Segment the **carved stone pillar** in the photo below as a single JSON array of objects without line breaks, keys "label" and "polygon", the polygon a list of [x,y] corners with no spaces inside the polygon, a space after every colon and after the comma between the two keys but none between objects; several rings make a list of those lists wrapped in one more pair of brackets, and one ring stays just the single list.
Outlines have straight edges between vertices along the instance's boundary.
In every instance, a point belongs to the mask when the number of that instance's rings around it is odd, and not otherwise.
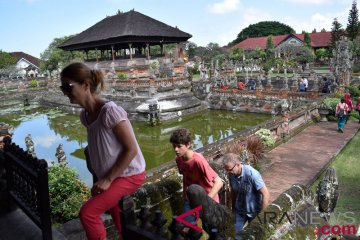
[{"label": "carved stone pillar", "polygon": [[262,79],[259,75],[257,79],[258,80],[257,85],[257,90],[262,91],[264,89],[262,83]]},{"label": "carved stone pillar", "polygon": [[115,59],[114,51],[114,47],[112,44],[111,46],[112,60],[113,62]]},{"label": "carved stone pillar", "polygon": [[127,44],[129,45],[130,61],[131,60],[132,62],[132,43]]},{"label": "carved stone pillar", "polygon": [[265,88],[267,91],[271,91],[272,90],[271,75],[270,76],[268,75],[266,76],[267,82],[267,83],[265,87]]},{"label": "carved stone pillar", "polygon": [[146,45],[146,54],[147,60],[150,60],[150,48],[149,50],[150,47],[148,43]]}]

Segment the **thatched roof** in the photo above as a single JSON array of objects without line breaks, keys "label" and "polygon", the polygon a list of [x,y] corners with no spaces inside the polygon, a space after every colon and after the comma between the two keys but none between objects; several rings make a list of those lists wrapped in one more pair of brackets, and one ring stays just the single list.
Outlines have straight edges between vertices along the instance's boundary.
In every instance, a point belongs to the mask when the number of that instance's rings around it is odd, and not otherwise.
[{"label": "thatched roof", "polygon": [[177,43],[186,41],[193,36],[192,35],[170,26],[166,24],[133,10],[108,17],[63,43],[58,47],[64,50],[88,50],[97,48],[98,49],[110,49],[111,44],[116,49],[128,48],[128,43],[132,43],[134,47],[137,46],[143,46],[147,43],[151,45],[158,45],[161,43]]}]

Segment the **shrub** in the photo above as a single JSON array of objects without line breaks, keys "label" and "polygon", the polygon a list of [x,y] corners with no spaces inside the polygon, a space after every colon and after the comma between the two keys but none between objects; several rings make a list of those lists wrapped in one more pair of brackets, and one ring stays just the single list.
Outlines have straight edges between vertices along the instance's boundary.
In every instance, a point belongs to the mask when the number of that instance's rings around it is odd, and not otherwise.
[{"label": "shrub", "polygon": [[335,112],[336,106],[340,101],[340,99],[338,98],[330,98],[328,97],[323,100],[323,104],[328,108]]},{"label": "shrub", "polygon": [[125,73],[118,73],[117,75],[119,79],[123,80],[128,78],[127,74]]},{"label": "shrub", "polygon": [[360,72],[360,66],[356,65],[357,66],[353,66],[353,72],[356,73]]},{"label": "shrub", "polygon": [[230,144],[226,145],[223,150],[225,154],[226,153],[233,153],[239,155],[245,150],[247,149],[245,145],[238,141],[235,141]]},{"label": "shrub", "polygon": [[74,219],[78,217],[78,213],[83,202],[87,200],[90,196],[90,191],[88,187],[80,180],[78,175],[75,169],[70,169],[64,164],[52,164],[49,168],[49,190],[50,198],[51,216],[53,223],[64,223],[70,220]]},{"label": "shrub", "polygon": [[332,94],[333,96],[333,97],[338,99],[339,101],[340,99],[340,98],[344,96],[344,92],[340,91],[341,90],[337,90]]},{"label": "shrub", "polygon": [[252,155],[252,166],[256,166],[258,162],[258,160],[262,158],[264,154],[265,148],[263,142],[257,135],[254,135],[247,138],[247,149]]},{"label": "shrub", "polygon": [[261,128],[255,134],[262,140],[266,147],[270,147],[274,145],[276,140],[275,139],[271,132],[267,129]]},{"label": "shrub", "polygon": [[30,86],[30,87],[34,88],[39,86],[39,82],[35,79],[34,79],[32,80],[31,80],[29,84]]},{"label": "shrub", "polygon": [[158,60],[155,60],[151,62],[149,68],[150,66],[150,69],[154,70],[158,70],[160,68],[160,64]]},{"label": "shrub", "polygon": [[351,96],[356,98],[356,97],[360,96],[360,91],[358,87],[354,86],[345,86],[345,89],[349,90],[349,91],[351,95]]}]

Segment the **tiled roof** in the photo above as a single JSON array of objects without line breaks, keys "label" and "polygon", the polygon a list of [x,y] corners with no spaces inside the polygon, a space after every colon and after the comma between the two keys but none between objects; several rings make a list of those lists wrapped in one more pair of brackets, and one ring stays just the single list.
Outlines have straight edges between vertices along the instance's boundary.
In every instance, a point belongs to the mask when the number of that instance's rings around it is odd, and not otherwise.
[{"label": "tiled roof", "polygon": [[33,64],[39,68],[40,66],[40,59],[39,59],[35,57],[30,55],[23,52],[10,52],[11,57],[12,56],[18,61],[23,58]]},{"label": "tiled roof", "polygon": [[[269,37],[260,37],[256,38],[249,38],[235,45],[233,48],[240,48],[249,50],[253,50],[257,48],[258,47],[264,49],[266,49],[267,43],[267,38]],[[315,33],[310,33],[311,43],[312,48],[327,47],[330,45],[331,33],[332,32],[319,32]],[[296,37],[302,41],[304,41],[304,34],[287,34],[285,35],[281,35],[273,36],[273,43],[274,47],[278,46],[281,43],[287,39],[291,36],[295,36]]]},{"label": "tiled roof", "polygon": [[[311,42],[311,46],[314,48],[324,47],[328,47],[331,43],[331,32],[317,32],[315,33],[310,33]],[[304,34],[293,34],[303,41],[304,39]]]}]

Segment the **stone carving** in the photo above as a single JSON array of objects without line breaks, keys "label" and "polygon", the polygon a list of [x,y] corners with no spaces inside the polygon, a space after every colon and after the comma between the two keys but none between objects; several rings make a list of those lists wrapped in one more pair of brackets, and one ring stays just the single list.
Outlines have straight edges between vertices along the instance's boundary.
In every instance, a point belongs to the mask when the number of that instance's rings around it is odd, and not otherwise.
[{"label": "stone carving", "polygon": [[63,144],[59,144],[59,145],[56,149],[55,157],[56,156],[58,160],[59,165],[60,164],[67,164],[67,161],[65,152],[63,146]]},{"label": "stone carving", "polygon": [[317,198],[319,205],[319,211],[326,214],[330,215],[330,214],[334,209],[336,205],[339,194],[338,189],[338,182],[335,169],[333,168],[329,168],[326,172],[324,178],[319,184],[317,188]]},{"label": "stone carving", "polygon": [[200,214],[201,219],[207,222],[209,229],[217,228],[220,236],[226,239],[234,235],[234,222],[232,214],[230,210],[226,207],[216,202],[206,194],[205,190],[200,186],[196,184],[191,184],[187,189],[187,194],[190,204],[192,208],[198,207],[200,205],[202,206],[202,210]]},{"label": "stone carving", "polygon": [[150,125],[154,126],[160,123],[160,106],[157,100],[155,99],[151,99],[147,100],[149,110],[148,117]]},{"label": "stone carving", "polygon": [[280,100],[275,106],[272,112],[272,114],[273,116],[280,115],[282,116],[282,122],[278,128],[277,129],[277,135],[283,137],[290,132],[289,123],[289,113],[292,109],[292,103],[290,100],[290,104],[287,100],[283,99],[284,100]]},{"label": "stone carving", "polygon": [[31,134],[28,134],[25,138],[25,142],[26,148],[28,153],[32,155],[34,157],[36,157],[36,155],[34,147],[34,142],[33,142]]},{"label": "stone carving", "polygon": [[349,85],[352,76],[352,72],[353,62],[352,53],[350,47],[350,42],[346,37],[342,36],[340,40],[336,43],[336,47],[333,51],[333,57],[331,60],[331,68],[334,72],[335,78],[339,80],[341,85]]},{"label": "stone carving", "polygon": [[14,130],[13,126],[10,125],[2,122],[0,122],[0,149],[4,148],[3,147],[3,139],[8,136],[11,137],[13,134],[13,130]]}]

